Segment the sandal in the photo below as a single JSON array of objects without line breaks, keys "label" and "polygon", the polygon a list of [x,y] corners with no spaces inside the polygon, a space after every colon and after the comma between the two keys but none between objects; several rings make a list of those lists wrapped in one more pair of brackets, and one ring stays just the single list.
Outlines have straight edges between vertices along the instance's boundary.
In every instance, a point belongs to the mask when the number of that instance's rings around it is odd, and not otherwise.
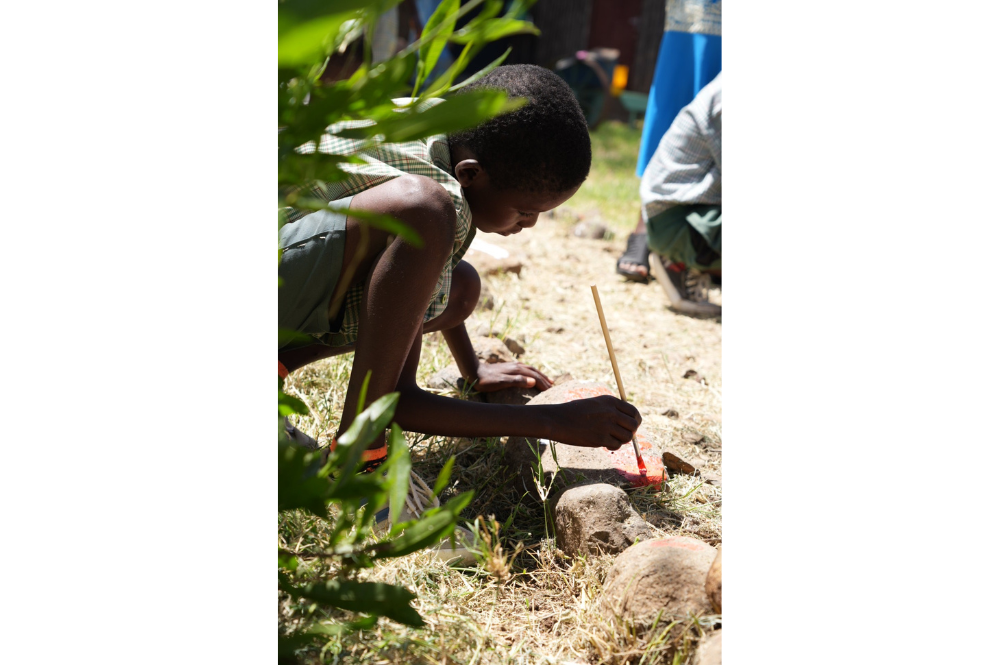
[{"label": "sandal", "polygon": [[[628,236],[625,253],[618,259],[616,272],[629,280],[647,284],[650,267],[649,260],[649,250],[646,233],[633,233]],[[627,270],[622,267],[623,263],[642,266],[646,268],[646,276],[635,270]]]}]

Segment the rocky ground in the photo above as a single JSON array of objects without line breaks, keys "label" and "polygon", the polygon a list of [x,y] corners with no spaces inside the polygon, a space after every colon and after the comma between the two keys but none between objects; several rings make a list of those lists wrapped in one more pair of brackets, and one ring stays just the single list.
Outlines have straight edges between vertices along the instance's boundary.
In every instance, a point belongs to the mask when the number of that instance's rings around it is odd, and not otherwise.
[{"label": "rocky ground", "polygon": [[[444,498],[474,488],[477,497],[465,513],[470,527],[484,537],[478,566],[457,571],[423,553],[377,564],[366,578],[403,584],[419,595],[414,604],[429,623],[429,629],[409,630],[383,620],[374,630],[332,641],[308,658],[313,662],[554,663],[721,663],[722,424],[721,321],[673,314],[658,286],[625,282],[613,269],[637,209],[589,208],[596,196],[585,188],[609,185],[599,170],[571,204],[540,220],[537,228],[511,237],[479,236],[510,255],[501,261],[473,251],[468,258],[484,276],[484,299],[468,326],[483,360],[517,359],[537,367],[560,384],[540,396],[531,391],[485,398],[465,389],[450,368],[451,356],[439,334],[425,337],[418,379],[427,387],[458,398],[510,401],[561,400],[589,391],[618,393],[589,285],[597,283],[628,398],[644,415],[640,440],[654,482],[640,483],[630,445],[613,454],[544,444],[542,469],[530,464],[536,442],[409,436],[415,471],[432,480],[452,454],[457,462]],[[314,364],[293,374],[289,384],[311,405],[314,416],[301,418],[301,428],[320,439],[336,424],[350,367],[350,356]],[[306,552],[312,539],[322,540],[322,524],[303,516],[291,516],[279,526],[282,541]],[[280,610],[286,619],[309,609],[286,604]],[[714,290],[711,299],[721,305],[721,290]]]}]

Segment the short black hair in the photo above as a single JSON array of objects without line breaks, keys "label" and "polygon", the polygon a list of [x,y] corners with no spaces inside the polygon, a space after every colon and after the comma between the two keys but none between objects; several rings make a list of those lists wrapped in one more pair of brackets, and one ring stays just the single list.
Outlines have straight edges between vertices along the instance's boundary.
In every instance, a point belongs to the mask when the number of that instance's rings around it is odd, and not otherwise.
[{"label": "short black hair", "polygon": [[496,187],[505,190],[564,192],[579,186],[587,177],[591,163],[591,144],[586,120],[568,84],[550,70],[534,65],[519,64],[498,67],[481,79],[467,86],[466,90],[489,88],[503,90],[510,97],[524,97],[529,101],[517,110],[497,116],[473,128],[452,134],[449,138],[450,146],[464,145],[474,153]]}]

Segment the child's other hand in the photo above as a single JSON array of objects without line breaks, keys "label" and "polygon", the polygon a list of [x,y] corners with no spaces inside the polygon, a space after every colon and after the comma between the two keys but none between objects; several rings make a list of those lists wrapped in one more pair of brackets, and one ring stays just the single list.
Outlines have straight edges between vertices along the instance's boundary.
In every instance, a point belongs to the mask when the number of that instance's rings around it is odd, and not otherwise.
[{"label": "child's other hand", "polygon": [[492,392],[507,388],[537,388],[543,391],[553,386],[551,380],[535,368],[518,362],[492,363],[480,362],[477,372],[477,380],[474,388],[480,392]]},{"label": "child's other hand", "polygon": [[596,397],[577,400],[556,406],[559,414],[550,439],[567,444],[586,447],[604,447],[610,450],[616,450],[626,443],[630,442],[643,418],[634,406],[615,397],[605,395]]}]

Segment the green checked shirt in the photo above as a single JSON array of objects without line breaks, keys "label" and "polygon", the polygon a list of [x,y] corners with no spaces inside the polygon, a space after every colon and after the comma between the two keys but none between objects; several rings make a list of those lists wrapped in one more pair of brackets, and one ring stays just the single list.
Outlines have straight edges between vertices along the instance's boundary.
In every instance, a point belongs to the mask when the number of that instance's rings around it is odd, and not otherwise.
[{"label": "green checked shirt", "polygon": [[[442,185],[451,197],[457,213],[456,233],[451,256],[439,276],[424,316],[425,322],[439,316],[446,308],[451,288],[452,272],[466,253],[475,235],[475,230],[471,222],[471,211],[459,183],[452,174],[450,149],[445,135],[437,135],[424,139],[401,143],[377,143],[373,146],[364,141],[341,138],[334,135],[340,130],[361,125],[364,120],[332,124],[320,141],[318,149],[321,153],[341,155],[358,155],[366,164],[345,164],[341,167],[352,175],[345,180],[328,185],[325,191],[316,190],[315,194],[330,202],[356,194],[406,174],[427,176]],[[343,322],[338,332],[313,335],[322,343],[333,346],[342,346],[356,342],[363,294],[363,284],[350,288],[345,297]],[[289,211],[288,221],[292,223],[309,213],[300,211]],[[316,149],[313,144],[301,147],[302,152],[311,152]],[[439,98],[426,101],[427,107],[440,103]],[[395,100],[399,104],[409,102],[405,100]]]}]

